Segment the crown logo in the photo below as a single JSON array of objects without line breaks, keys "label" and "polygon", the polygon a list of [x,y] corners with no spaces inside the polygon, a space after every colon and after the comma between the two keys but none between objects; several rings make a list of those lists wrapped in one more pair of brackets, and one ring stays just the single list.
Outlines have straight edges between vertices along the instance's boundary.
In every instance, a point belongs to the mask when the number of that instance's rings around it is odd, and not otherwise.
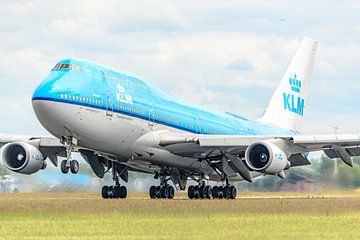
[{"label": "crown logo", "polygon": [[289,79],[289,83],[291,87],[291,90],[295,92],[300,93],[301,88],[302,84],[302,82],[298,79],[297,78],[296,72],[293,77],[293,78],[290,77]]}]

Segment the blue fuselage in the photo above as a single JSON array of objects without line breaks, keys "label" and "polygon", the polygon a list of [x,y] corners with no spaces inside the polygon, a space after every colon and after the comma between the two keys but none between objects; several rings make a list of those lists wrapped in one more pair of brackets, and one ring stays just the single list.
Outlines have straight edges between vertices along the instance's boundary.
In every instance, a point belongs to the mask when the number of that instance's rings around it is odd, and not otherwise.
[{"label": "blue fuselage", "polygon": [[202,134],[252,135],[294,135],[294,133],[272,125],[265,124],[255,121],[251,121],[231,113],[224,113],[207,110],[202,108],[189,105],[171,96],[154,86],[136,76],[119,71],[87,61],[75,59],[65,59],[58,63],[51,72],[35,91],[33,96],[33,100],[41,100],[57,102],[88,107],[107,111],[109,114],[118,113],[188,132]]}]

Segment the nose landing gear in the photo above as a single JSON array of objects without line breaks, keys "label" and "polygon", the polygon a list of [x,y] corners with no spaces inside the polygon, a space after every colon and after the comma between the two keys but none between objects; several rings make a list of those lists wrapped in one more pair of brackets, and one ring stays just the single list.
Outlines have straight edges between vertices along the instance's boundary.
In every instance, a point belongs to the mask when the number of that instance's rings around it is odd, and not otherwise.
[{"label": "nose landing gear", "polygon": [[76,138],[70,137],[65,137],[67,138],[62,138],[61,141],[65,146],[66,148],[66,154],[67,156],[65,161],[64,159],[61,163],[61,172],[65,174],[66,174],[70,171],[69,170],[74,174],[78,173],[79,169],[79,163],[77,160],[73,160],[71,155],[74,150],[74,145],[77,145],[77,141]]}]

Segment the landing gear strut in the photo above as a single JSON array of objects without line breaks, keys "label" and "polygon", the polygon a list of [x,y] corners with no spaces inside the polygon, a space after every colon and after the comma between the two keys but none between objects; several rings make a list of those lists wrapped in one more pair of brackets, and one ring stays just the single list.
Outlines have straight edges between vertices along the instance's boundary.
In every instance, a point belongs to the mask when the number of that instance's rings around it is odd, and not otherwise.
[{"label": "landing gear strut", "polygon": [[150,198],[153,199],[173,199],[174,197],[175,191],[174,187],[168,184],[167,181],[171,179],[166,179],[165,176],[161,176],[160,179],[160,186],[151,186],[149,192]]},{"label": "landing gear strut", "polygon": [[119,182],[119,176],[117,170],[116,172],[116,167],[115,163],[112,163],[112,173],[114,184],[113,186],[103,186],[102,189],[101,193],[103,198],[106,199],[110,198],[110,199],[114,198],[118,198],[125,199],[127,196],[127,189],[125,186],[121,186]]},{"label": "landing gear strut", "polygon": [[76,145],[76,141],[75,138],[71,137],[69,137],[64,139],[63,139],[66,149],[67,158],[61,162],[61,172],[65,174],[66,174],[70,171],[69,170],[74,174],[78,173],[79,169],[79,164],[77,160],[73,160],[71,154],[72,156],[72,151],[74,151],[74,145]]}]

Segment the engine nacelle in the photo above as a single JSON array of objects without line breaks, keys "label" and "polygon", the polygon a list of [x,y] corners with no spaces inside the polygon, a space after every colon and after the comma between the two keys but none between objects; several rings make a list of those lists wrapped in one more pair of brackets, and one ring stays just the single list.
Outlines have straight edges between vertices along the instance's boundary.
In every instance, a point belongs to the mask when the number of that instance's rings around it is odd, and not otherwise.
[{"label": "engine nacelle", "polygon": [[5,146],[3,152],[2,157],[4,165],[10,170],[16,172],[24,174],[30,174],[34,173],[38,171],[42,168],[44,163],[44,159],[42,154],[39,149],[32,145],[27,143],[19,142],[17,143],[10,143]]},{"label": "engine nacelle", "polygon": [[272,143],[263,141],[263,142],[254,143],[248,147],[245,153],[245,160],[247,165],[250,169],[254,171],[263,172],[271,174],[277,174],[289,167],[290,162],[289,162],[285,153],[279,147]]}]

